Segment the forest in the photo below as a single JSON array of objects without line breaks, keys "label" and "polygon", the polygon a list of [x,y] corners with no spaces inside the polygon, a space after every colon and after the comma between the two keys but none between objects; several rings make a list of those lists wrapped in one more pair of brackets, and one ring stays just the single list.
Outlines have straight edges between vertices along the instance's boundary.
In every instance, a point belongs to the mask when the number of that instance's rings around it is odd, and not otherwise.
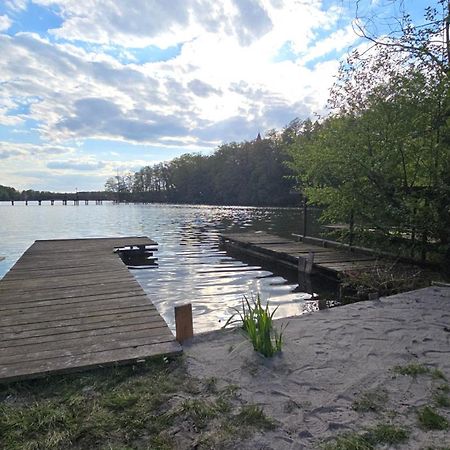
[{"label": "forest", "polygon": [[232,205],[252,205],[256,206],[273,205],[279,206],[298,205],[300,201],[299,194],[293,190],[295,183],[293,173],[285,163],[289,158],[287,147],[292,130],[300,122],[294,121],[282,132],[271,131],[263,140],[258,134],[256,140],[222,145],[210,155],[194,154],[185,154],[168,162],[144,167],[134,174],[117,175],[108,179],[105,189],[116,194],[118,200],[146,202],[159,202]]}]

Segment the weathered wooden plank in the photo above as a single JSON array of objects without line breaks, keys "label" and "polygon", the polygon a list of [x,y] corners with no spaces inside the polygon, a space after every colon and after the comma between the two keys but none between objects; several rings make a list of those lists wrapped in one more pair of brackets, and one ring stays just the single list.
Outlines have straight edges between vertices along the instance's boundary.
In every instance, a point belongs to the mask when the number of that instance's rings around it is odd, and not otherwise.
[{"label": "weathered wooden plank", "polygon": [[55,300],[83,298],[98,295],[113,295],[139,291],[142,287],[131,286],[126,282],[122,282],[118,283],[112,283],[108,285],[84,286],[64,288],[45,291],[29,291],[23,292],[13,291],[0,294],[0,305],[7,304],[15,304],[16,302],[27,303],[25,302],[31,303],[38,301],[46,300],[48,301]]},{"label": "weathered wooden plank", "polygon": [[118,364],[126,364],[164,354],[177,354],[182,351],[181,347],[175,340],[165,342],[139,346],[128,348],[111,350],[66,357],[55,358],[36,362],[32,361],[24,361],[19,365],[0,367],[0,379],[4,382],[17,381],[22,379],[47,375],[53,373],[63,373],[84,370]]},{"label": "weathered wooden plank", "polygon": [[51,283],[46,279],[16,280],[2,280],[0,287],[0,297],[3,293],[12,292],[20,292],[42,290],[52,290],[66,288],[75,288],[81,286],[87,286],[91,285],[95,286],[108,285],[127,281],[130,285],[139,286],[137,282],[130,273],[123,273],[119,276],[115,276],[110,279],[105,277],[94,275],[87,276],[79,275],[70,276],[63,278],[57,278]]},{"label": "weathered wooden plank", "polygon": [[5,317],[0,318],[0,335],[3,329],[8,329],[15,330],[15,327],[25,327],[32,324],[36,328],[47,326],[49,327],[56,326],[60,326],[70,324],[87,322],[93,319],[98,320],[109,320],[111,316],[120,317],[122,314],[139,312],[148,316],[153,315],[159,315],[156,310],[153,304],[130,307],[112,309],[107,311],[85,311],[81,313],[76,313],[65,315],[61,315],[55,314],[55,318],[51,315],[47,315],[40,313],[33,314],[19,315],[15,318]]},{"label": "weathered wooden plank", "polygon": [[96,274],[105,277],[114,277],[115,275],[119,276],[123,274],[120,267],[102,268],[97,268],[81,266],[77,268],[62,268],[58,267],[50,269],[28,270],[15,270],[5,275],[4,280],[10,281],[17,280],[29,280],[60,277],[67,277],[77,275],[91,275],[94,269]]},{"label": "weathered wooden plank", "polygon": [[50,334],[26,337],[0,341],[0,349],[11,349],[24,346],[36,344],[43,344],[49,342],[60,342],[68,340],[78,340],[84,338],[99,336],[104,336],[117,333],[133,333],[134,331],[147,330],[155,330],[162,329],[169,331],[165,323],[160,321],[152,322],[140,319],[142,320],[135,320],[135,323],[115,326],[116,327],[97,328],[82,330],[78,329],[74,331],[68,332],[64,331],[57,334]]},{"label": "weathered wooden plank", "polygon": [[89,317],[89,314],[108,311],[117,311],[129,308],[144,306],[149,306],[156,310],[154,306],[147,297],[137,297],[129,299],[121,299],[114,301],[107,301],[91,305],[86,303],[82,304],[72,304],[68,307],[65,305],[47,306],[43,308],[29,308],[10,310],[5,311],[0,318],[0,327],[10,321],[14,322],[28,320],[36,320],[40,317],[51,317],[56,320],[71,317],[76,317],[85,315]]},{"label": "weathered wooden plank", "polygon": [[149,302],[148,297],[142,291],[136,290],[135,291],[106,294],[104,295],[97,295],[69,298],[60,298],[51,300],[19,302],[3,303],[1,309],[4,314],[8,314],[9,311],[19,310],[34,309],[38,311],[42,308],[49,308],[53,309],[64,308],[68,308],[95,305],[106,305],[112,302],[126,302],[129,298],[144,297]]},{"label": "weathered wooden plank", "polygon": [[71,325],[65,324],[64,326],[48,327],[42,327],[38,328],[30,326],[20,328],[14,331],[10,329],[0,333],[0,341],[15,340],[43,336],[60,335],[68,333],[75,333],[85,331],[111,329],[122,326],[131,325],[135,325],[143,323],[157,324],[157,326],[162,326],[166,324],[160,316],[154,316],[150,317],[144,316],[140,313],[126,313],[117,318],[108,318],[108,320],[92,320],[88,322],[76,323]]},{"label": "weathered wooden plank", "polygon": [[98,339],[99,335],[83,336],[78,335],[73,336],[69,339],[61,339],[61,335],[52,341],[42,342],[38,342],[11,347],[1,349],[0,365],[13,363],[22,361],[25,355],[29,361],[30,360],[28,356],[32,354],[35,359],[45,359],[49,356],[53,357],[60,356],[65,356],[69,353],[88,353],[96,351],[117,348],[117,346],[130,347],[141,341],[148,342],[157,340],[161,341],[173,339],[173,335],[167,327],[155,327],[125,332],[116,330],[110,330],[111,332],[105,335],[105,339]]}]

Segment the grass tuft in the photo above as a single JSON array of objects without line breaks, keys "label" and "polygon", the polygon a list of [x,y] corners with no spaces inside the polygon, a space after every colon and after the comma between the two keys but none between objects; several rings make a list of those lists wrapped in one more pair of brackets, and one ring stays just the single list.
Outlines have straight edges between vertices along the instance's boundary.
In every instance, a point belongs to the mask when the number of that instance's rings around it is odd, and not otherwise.
[{"label": "grass tuft", "polygon": [[243,406],[240,412],[235,417],[235,422],[240,425],[249,426],[265,430],[272,430],[276,428],[276,425],[274,421],[268,417],[267,417],[262,408],[256,405],[251,404]]},{"label": "grass tuft", "polygon": [[450,427],[447,419],[439,414],[432,408],[428,406],[426,406],[418,411],[418,418],[419,422],[424,429],[429,430],[446,430]]},{"label": "grass tuft", "polygon": [[362,393],[357,397],[352,404],[353,409],[358,412],[378,412],[382,410],[384,406],[388,399],[387,391],[381,390],[375,390]]},{"label": "grass tuft", "polygon": [[421,364],[416,363],[412,363],[407,365],[401,366],[395,366],[393,369],[394,372],[399,374],[401,375],[410,376],[414,378],[415,378],[420,375],[429,374],[431,370],[427,367]]},{"label": "grass tuft", "polygon": [[224,327],[237,322],[241,322],[243,328],[253,345],[254,350],[269,358],[282,349],[282,340],[283,330],[278,333],[273,326],[273,317],[277,309],[276,307],[271,313],[269,310],[269,301],[264,308],[261,303],[261,298],[258,293],[255,300],[253,298],[251,303],[245,295],[242,304],[242,311],[236,309],[236,313],[229,318]]},{"label": "grass tuft", "polygon": [[403,442],[407,440],[409,436],[408,430],[389,424],[378,424],[377,426],[368,429],[363,433],[345,433],[340,435],[331,442],[327,443],[323,446],[324,450],[373,450],[376,446],[383,445],[395,445]]}]

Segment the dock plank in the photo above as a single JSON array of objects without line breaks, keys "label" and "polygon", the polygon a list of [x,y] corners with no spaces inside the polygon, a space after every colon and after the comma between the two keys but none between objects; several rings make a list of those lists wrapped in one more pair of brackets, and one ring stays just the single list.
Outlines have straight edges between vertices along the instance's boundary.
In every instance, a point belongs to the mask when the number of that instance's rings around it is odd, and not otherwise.
[{"label": "dock plank", "polygon": [[331,274],[336,277],[346,272],[351,271],[365,270],[386,264],[392,263],[388,261],[380,262],[375,256],[364,253],[359,253],[346,249],[329,247],[329,245],[318,245],[291,240],[270,235],[264,232],[244,232],[242,233],[226,233],[221,235],[222,242],[226,247],[229,246],[234,252],[236,250],[248,255],[284,265],[291,269],[298,267],[300,258],[306,258],[310,253],[314,253],[313,273]]},{"label": "dock plank", "polygon": [[150,253],[156,250],[157,243],[146,237],[121,237],[116,238],[68,239],[48,241],[36,241],[16,263],[0,282],[0,382],[4,382],[69,371],[76,371],[113,364],[122,364],[163,354],[178,354],[182,349],[147,295],[114,250],[118,248],[129,247],[137,248],[144,246]]}]

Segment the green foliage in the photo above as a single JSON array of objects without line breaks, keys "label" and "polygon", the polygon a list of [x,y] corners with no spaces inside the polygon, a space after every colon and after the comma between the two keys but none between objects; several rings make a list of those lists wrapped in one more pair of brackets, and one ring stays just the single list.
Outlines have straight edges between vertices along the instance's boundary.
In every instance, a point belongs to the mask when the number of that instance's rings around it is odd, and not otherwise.
[{"label": "green foliage", "polygon": [[[365,240],[375,238],[382,242],[397,241],[405,242],[408,252],[418,255],[432,247],[431,241],[444,258],[450,258],[450,209],[448,205],[450,190],[450,83],[448,60],[434,63],[446,53],[434,47],[433,29],[444,26],[447,15],[444,8],[444,13],[433,12],[434,19],[421,29],[404,28],[398,39],[387,45],[380,41],[363,57],[355,51],[342,67],[329,99],[334,111],[326,119],[312,123],[307,120],[287,148],[292,160],[287,164],[294,172],[299,186],[311,203],[325,207],[324,221],[348,223],[351,214],[354,218],[359,237]],[[401,23],[410,23],[409,18],[404,16]],[[427,50],[433,56],[425,57]]]},{"label": "green foliage", "polygon": [[436,368],[430,369],[432,368],[427,367],[422,364],[416,363],[412,363],[407,365],[401,366],[395,366],[393,369],[394,372],[403,375],[411,376],[415,378],[419,375],[430,374],[432,378],[441,380],[446,381],[446,378],[444,374],[440,369]]},{"label": "green foliage", "polygon": [[235,422],[241,426],[250,426],[264,430],[272,430],[276,428],[275,422],[271,419],[267,417],[262,408],[256,405],[245,405],[241,410],[235,417]]},{"label": "green foliage", "polygon": [[331,442],[326,444],[323,446],[324,450],[373,450],[378,445],[395,445],[403,442],[407,440],[409,436],[408,430],[389,424],[379,424],[372,428],[368,428],[364,433],[346,433],[339,436]]},{"label": "green foliage", "polygon": [[359,395],[357,399],[356,398],[352,404],[352,408],[356,411],[361,412],[367,412],[371,411],[374,412],[378,412],[382,410],[388,398],[387,392],[384,390],[374,390],[372,391],[364,392]]},{"label": "green foliage", "polygon": [[[264,308],[261,303],[261,299],[258,293],[255,300],[253,298],[251,303],[245,295],[242,304],[242,311],[236,309],[236,313],[230,317],[224,326],[225,327],[238,321],[242,323],[243,330],[245,331],[253,345],[254,350],[259,352],[266,357],[271,357],[277,352],[281,351],[283,330],[278,333],[273,326],[273,317],[277,309],[276,307],[271,313],[269,310],[269,301]],[[235,320],[236,315],[240,318]]]},{"label": "green foliage", "polygon": [[[221,145],[212,155],[185,154],[169,162],[144,167],[134,174],[129,190],[132,199],[146,201],[167,201],[172,202],[235,205],[288,205],[298,203],[298,197],[290,194],[294,182],[287,176],[292,174],[284,163],[288,158],[284,145],[287,134],[273,132],[268,138]],[[113,186],[117,185],[112,178]]]},{"label": "green foliage", "polygon": [[432,408],[427,405],[418,411],[418,418],[419,422],[424,429],[429,430],[446,430],[450,427],[447,419],[439,414]]}]

